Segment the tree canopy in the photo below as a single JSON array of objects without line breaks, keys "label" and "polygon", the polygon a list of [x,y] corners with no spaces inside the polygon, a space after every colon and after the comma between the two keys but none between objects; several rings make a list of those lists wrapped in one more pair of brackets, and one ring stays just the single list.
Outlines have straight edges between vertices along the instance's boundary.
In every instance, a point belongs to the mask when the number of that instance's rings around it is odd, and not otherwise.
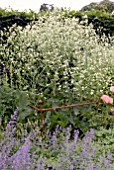
[{"label": "tree canopy", "polygon": [[85,11],[96,10],[101,10],[105,11],[109,13],[112,13],[114,10],[114,2],[108,0],[104,0],[99,3],[97,3],[93,2],[88,5],[83,7],[81,10],[81,11]]}]

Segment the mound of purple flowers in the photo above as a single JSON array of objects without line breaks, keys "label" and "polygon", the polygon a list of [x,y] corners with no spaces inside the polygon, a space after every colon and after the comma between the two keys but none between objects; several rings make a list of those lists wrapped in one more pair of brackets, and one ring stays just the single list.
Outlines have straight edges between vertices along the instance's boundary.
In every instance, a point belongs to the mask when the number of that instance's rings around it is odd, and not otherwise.
[{"label": "mound of purple flowers", "polygon": [[79,131],[77,130],[76,129],[71,137],[71,127],[65,128],[67,129],[62,129],[61,127],[57,126],[55,132],[54,131],[52,135],[48,130],[43,138],[42,137],[38,128],[38,127],[29,133],[28,132],[28,136],[22,134],[22,136],[19,140],[16,136],[15,138],[16,128],[16,120],[18,111],[18,107],[17,109],[11,117],[11,121],[7,124],[5,132],[3,132],[2,137],[0,141],[0,170],[51,170],[49,169],[56,170],[61,170],[59,169],[68,170],[107,170],[112,169],[111,164],[112,157],[110,153],[107,157],[104,154],[100,155],[97,154],[97,149],[93,141],[94,134],[94,130],[90,128],[90,131],[86,133],[84,138],[81,141],[79,138]]}]

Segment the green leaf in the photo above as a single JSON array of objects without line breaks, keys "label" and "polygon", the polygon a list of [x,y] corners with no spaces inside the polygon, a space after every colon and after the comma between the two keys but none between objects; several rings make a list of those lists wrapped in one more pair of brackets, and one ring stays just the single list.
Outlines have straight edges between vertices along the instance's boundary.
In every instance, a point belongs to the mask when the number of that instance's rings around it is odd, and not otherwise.
[{"label": "green leaf", "polygon": [[26,109],[26,111],[24,111],[18,116],[18,120],[21,120],[19,121],[24,120],[26,119],[26,118],[30,116],[34,116],[34,110],[33,110],[29,108],[30,109]]},{"label": "green leaf", "polygon": [[73,107],[74,114],[76,117],[79,113],[79,108],[77,107]]}]

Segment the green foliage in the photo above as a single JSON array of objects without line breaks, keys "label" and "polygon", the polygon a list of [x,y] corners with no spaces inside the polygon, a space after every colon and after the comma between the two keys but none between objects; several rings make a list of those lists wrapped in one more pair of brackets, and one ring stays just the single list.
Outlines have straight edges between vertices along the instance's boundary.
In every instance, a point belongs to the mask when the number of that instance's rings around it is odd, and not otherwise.
[{"label": "green foliage", "polygon": [[[0,138],[2,133],[2,132],[16,108],[19,107],[18,116],[16,126],[17,128],[15,137],[20,138],[25,128],[25,123],[26,125],[27,133],[31,132],[36,127],[41,130],[40,113],[29,107],[32,105],[39,107],[38,100],[42,100],[43,102],[42,108],[46,108],[60,106],[64,104],[64,97],[66,100],[66,105],[87,102],[84,97],[89,97],[95,100],[99,99],[100,92],[107,94],[109,93],[109,87],[113,85],[114,79],[114,63],[113,38],[109,37],[111,44],[105,35],[102,36],[102,43],[99,39],[94,30],[94,27],[91,23],[88,27],[88,20],[82,13],[76,12],[79,19],[75,16],[75,11],[55,11],[39,15],[39,22],[33,22],[24,28],[19,26],[14,25],[7,30],[1,31],[0,52],[0,124],[1,128],[0,133]],[[72,109],[65,109],[43,112],[43,114],[45,133],[48,128],[51,132],[55,130],[57,124],[64,128],[71,125],[73,130],[78,129],[82,138],[84,135],[91,127],[95,129],[96,135],[94,141],[99,143],[100,146],[97,145],[97,156],[102,153],[102,150],[106,149],[106,156],[109,149],[114,155],[113,144],[114,136],[113,131],[114,125],[114,115],[110,115],[109,106],[100,101],[98,111],[96,111],[96,106],[94,105],[79,107],[75,107]],[[54,164],[57,161],[54,156],[63,153],[66,155],[63,146],[60,153],[57,146],[53,152],[52,148],[48,153],[44,145],[46,143],[41,143],[42,148],[34,148],[36,152],[48,158],[48,162],[53,156]],[[89,19],[98,14],[98,19],[102,19],[100,10],[95,13],[86,13]],[[61,142],[62,135],[60,132],[59,135],[58,142]],[[80,152],[80,143],[78,144],[76,152]],[[106,13],[105,18],[109,18]],[[14,151],[18,148],[14,147]]]},{"label": "green foliage", "polygon": [[23,11],[13,10],[12,8],[6,9],[4,9],[0,8],[0,19],[3,19],[3,17],[12,16],[19,16],[23,15],[24,18],[24,15],[27,19],[27,17],[31,18],[35,18],[38,17],[38,13],[36,13],[32,10],[29,10],[29,12],[25,11],[27,10]]},{"label": "green foliage", "polygon": [[114,9],[114,2],[112,1],[106,0],[104,0],[99,3],[99,8],[106,11],[107,12],[111,13]]},{"label": "green foliage", "polygon": [[[65,18],[66,12],[57,10],[57,11],[50,12],[43,15],[39,16],[39,21],[25,27],[25,29],[22,27],[14,25],[9,29],[9,32],[5,32],[1,31],[1,40],[5,34],[7,41],[0,41],[0,66],[1,72],[0,79],[1,87],[0,92],[1,114],[2,119],[5,124],[17,106],[19,106],[19,115],[18,120],[24,123],[29,120],[33,122],[40,117],[36,112],[28,107],[29,104],[37,105],[38,99],[43,99],[43,107],[53,107],[53,105],[62,105],[61,101],[64,97],[68,100],[68,104],[84,102],[79,96],[84,96],[93,98],[94,100],[98,99],[100,91],[107,91],[109,87],[113,85],[114,75],[113,76],[114,69],[113,46],[110,44],[105,36],[102,37],[103,43],[99,41],[99,37],[96,35],[92,25],[87,26],[87,21],[82,21],[79,25],[79,20],[74,17]],[[108,110],[101,104],[99,109],[99,113],[97,113],[94,106],[88,107],[69,109],[65,111],[64,109],[60,111],[49,113],[44,113],[44,118],[46,118],[45,124],[51,128],[49,129],[54,129],[57,123],[63,127],[70,125],[71,123],[73,127],[79,128],[84,134],[91,126],[97,127],[102,125],[105,126],[105,120],[110,120],[109,124],[113,122],[113,117],[108,114]],[[111,37],[110,40],[112,42]]]},{"label": "green foliage", "polygon": [[111,13],[114,9],[114,2],[112,1],[106,0],[104,0],[99,3],[95,3],[93,2],[88,5],[83,7],[81,10],[82,11],[89,11],[94,10],[92,11],[100,10],[105,11],[109,13]]},{"label": "green foliage", "polygon": [[17,106],[19,106],[20,110],[20,113],[22,109],[23,111],[28,105],[30,101],[28,101],[27,93],[26,92],[22,92],[17,90],[14,90],[6,86],[2,86],[1,88],[0,86],[0,116],[2,120],[3,125],[5,125],[9,119],[11,115],[11,113],[12,115]]},{"label": "green foliage", "polygon": [[114,139],[114,126],[110,128],[108,129],[103,128],[105,127],[100,127],[100,129],[95,131],[95,136],[94,141],[98,143],[100,147],[99,148],[99,153],[102,153],[102,150],[104,150],[104,148],[108,151],[109,149],[114,156],[114,141],[113,143]]},{"label": "green foliage", "polygon": [[99,10],[99,6],[98,3],[93,2],[89,4],[90,5],[85,6],[80,10],[81,12],[86,11],[92,11],[93,10],[94,11]]}]

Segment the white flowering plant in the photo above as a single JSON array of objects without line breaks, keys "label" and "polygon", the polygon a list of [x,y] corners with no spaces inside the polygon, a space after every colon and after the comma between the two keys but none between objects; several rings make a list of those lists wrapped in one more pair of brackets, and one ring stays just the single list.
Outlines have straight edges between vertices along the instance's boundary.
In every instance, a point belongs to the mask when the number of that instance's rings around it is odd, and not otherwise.
[{"label": "white flowering plant", "polygon": [[[68,99],[68,103],[76,103],[81,101],[77,99],[77,96],[84,96],[89,97],[94,99],[98,99],[100,90],[107,91],[108,87],[113,85],[114,75],[113,77],[114,69],[114,55],[113,46],[109,44],[107,39],[104,35],[101,42],[95,32],[92,25],[87,26],[85,22],[83,26],[83,22],[79,24],[78,19],[74,18],[65,18],[64,13],[59,10],[55,10],[39,17],[39,20],[23,28],[15,25],[10,28],[9,34],[5,33],[8,38],[7,43],[3,44],[0,41],[0,62],[2,66],[1,82],[2,86],[8,86],[12,89],[23,91],[27,93],[27,94],[32,93],[32,99],[35,100],[34,94],[37,94],[37,99],[43,98],[43,100],[52,99],[56,98],[58,102],[65,97]],[[86,126],[88,124],[87,120],[89,119],[92,121],[97,118],[93,112],[93,108],[90,110],[84,107],[81,112],[80,110],[76,111],[71,119],[73,124],[73,121],[84,129]],[[9,99],[9,93],[7,99],[9,100],[1,100],[1,106],[5,108],[6,107],[4,103],[8,101],[7,111],[11,109],[10,107],[11,99]],[[80,124],[80,120],[74,120],[78,118],[77,114],[81,115],[83,112],[84,120],[87,124]],[[70,112],[65,120],[65,116],[61,117],[61,124],[65,124],[65,122],[69,123],[69,115],[71,116]],[[101,119],[99,119],[99,115],[97,115],[100,123],[105,114],[101,114]],[[3,115],[7,112],[3,108],[1,115]],[[12,102],[13,104],[18,105],[18,102]],[[0,35],[4,36],[2,30]],[[57,122],[57,115],[54,121]],[[0,97],[3,98],[2,92]],[[112,41],[111,37],[109,41]],[[85,115],[88,119],[86,120]],[[21,98],[17,100],[21,100]],[[36,100],[34,103],[36,104]]]}]

